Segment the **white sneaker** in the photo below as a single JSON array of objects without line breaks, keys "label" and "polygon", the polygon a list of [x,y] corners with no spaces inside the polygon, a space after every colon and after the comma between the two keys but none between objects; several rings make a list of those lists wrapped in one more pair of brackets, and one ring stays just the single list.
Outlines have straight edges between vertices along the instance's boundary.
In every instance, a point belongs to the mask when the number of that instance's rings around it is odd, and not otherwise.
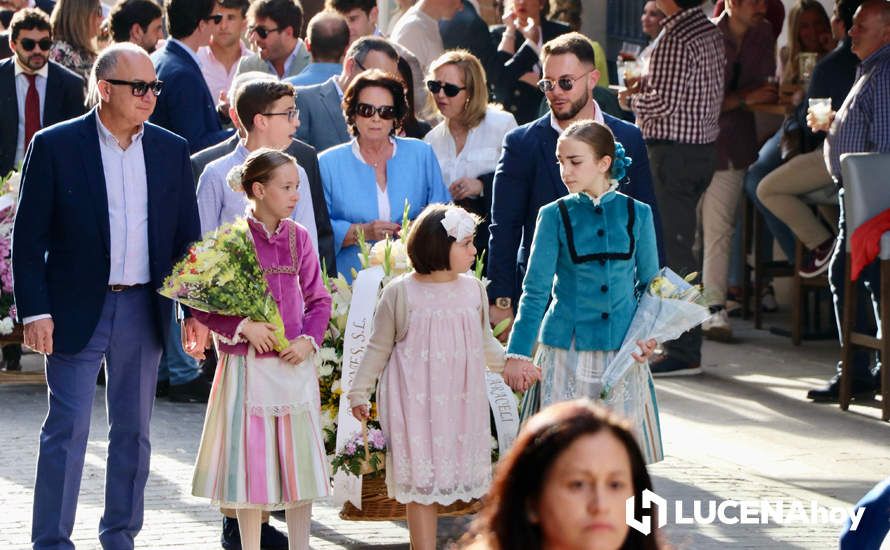
[{"label": "white sneaker", "polygon": [[702,324],[702,330],[706,338],[713,340],[726,342],[732,340],[732,331],[727,311],[724,308],[710,315],[712,316]]}]

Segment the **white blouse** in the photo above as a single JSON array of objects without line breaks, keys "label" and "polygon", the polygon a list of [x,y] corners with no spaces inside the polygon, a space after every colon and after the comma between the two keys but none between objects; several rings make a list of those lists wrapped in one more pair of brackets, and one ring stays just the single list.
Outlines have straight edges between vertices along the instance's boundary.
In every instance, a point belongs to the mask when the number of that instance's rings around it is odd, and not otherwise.
[{"label": "white blouse", "polygon": [[457,154],[455,141],[451,134],[446,121],[441,122],[428,133],[424,139],[433,149],[442,170],[443,181],[447,187],[461,177],[476,178],[483,174],[494,172],[502,151],[504,136],[518,125],[511,113],[489,106],[486,110],[486,116],[480,124],[469,131],[463,149]]}]

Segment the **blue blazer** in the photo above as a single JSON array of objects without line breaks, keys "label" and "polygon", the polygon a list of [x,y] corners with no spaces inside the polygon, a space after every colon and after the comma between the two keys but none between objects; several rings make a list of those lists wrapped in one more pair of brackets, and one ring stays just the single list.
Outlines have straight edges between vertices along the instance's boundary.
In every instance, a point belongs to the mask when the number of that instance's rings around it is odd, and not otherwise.
[{"label": "blue blazer", "polygon": [[[376,180],[373,168],[357,158],[352,149],[352,141],[327,150],[319,156],[319,166],[323,188],[333,230],[337,269],[351,282],[351,269],[360,270],[359,249],[355,244],[344,248],[342,244],[351,224],[371,222],[380,219],[378,209]],[[441,170],[432,148],[426,143],[416,139],[395,137],[396,145],[395,155],[387,161],[387,192],[390,208],[389,222],[401,223],[406,200],[409,205],[409,219],[415,219],[429,203],[450,203],[450,196],[442,180]]]},{"label": "blue blazer", "polygon": [[[19,319],[40,314],[51,314],[54,322],[54,351],[77,354],[88,343],[98,322],[106,295],[110,269],[110,237],[108,203],[97,128],[96,110],[85,115],[38,132],[34,138],[25,159],[18,209],[13,232],[12,260],[16,306]],[[152,288],[160,288],[175,262],[184,255],[190,244],[200,238],[200,227],[187,144],[178,136],[151,124],[145,124],[143,144],[147,177],[149,262]],[[174,307],[169,300],[153,292],[158,335],[166,337]]]},{"label": "blue blazer", "polygon": [[539,340],[549,346],[567,349],[573,344],[578,351],[615,350],[620,348],[637,306],[636,291],[649,282],[658,270],[655,234],[650,206],[616,192],[607,192],[596,205],[588,195],[573,194],[541,208],[515,324],[512,330],[507,352],[531,358],[534,344]]},{"label": "blue blazer", "polygon": [[[83,78],[54,61],[48,61],[48,70],[46,92],[42,122],[42,128],[82,115],[85,111]],[[0,176],[4,176],[13,168],[18,138],[18,108],[15,78],[15,58],[11,57],[0,61]]]},{"label": "blue blazer", "polygon": [[[503,151],[494,176],[487,275],[491,281],[488,291],[490,298],[508,297],[517,300],[528,260],[539,208],[569,193],[562,181],[556,159],[557,132],[550,126],[550,115],[548,114],[533,122],[514,129],[505,136]],[[658,245],[659,263],[663,265],[664,258],[661,241],[659,215],[652,183],[647,150],[639,127],[604,113],[604,120],[633,161],[619,189],[623,193],[651,206]]]},{"label": "blue blazer", "polygon": [[178,44],[168,41],[163,48],[152,54],[152,60],[156,70],[158,79],[164,82],[164,87],[150,120],[154,124],[162,127],[186,139],[192,154],[223,141],[232,134],[232,130],[223,130],[215,106],[215,100],[211,95],[199,66],[191,56]]}]

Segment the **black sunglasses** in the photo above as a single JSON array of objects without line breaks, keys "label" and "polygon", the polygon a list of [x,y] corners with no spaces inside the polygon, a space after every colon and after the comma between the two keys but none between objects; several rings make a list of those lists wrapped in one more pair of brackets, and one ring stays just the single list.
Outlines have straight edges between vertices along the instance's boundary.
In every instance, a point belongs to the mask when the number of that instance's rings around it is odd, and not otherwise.
[{"label": "black sunglasses", "polygon": [[20,41],[21,47],[26,51],[32,51],[35,47],[39,47],[42,51],[49,51],[52,45],[52,40],[49,38],[44,38],[37,41],[33,39],[29,38],[22,38]]},{"label": "black sunglasses", "polygon": [[372,118],[376,113],[382,120],[392,120],[396,118],[396,111],[395,106],[387,105],[376,107],[372,105],[364,103],[358,103],[356,107],[356,113],[363,118]]},{"label": "black sunglasses", "polygon": [[574,88],[574,83],[593,71],[590,70],[575,78],[569,77],[562,77],[555,81],[551,79],[543,79],[538,82],[537,85],[540,90],[545,93],[549,92],[555,89],[557,85],[564,91],[569,91]]},{"label": "black sunglasses", "polygon": [[204,19],[208,21],[213,20],[214,24],[219,25],[222,21],[224,17],[222,14],[213,14],[209,16]]},{"label": "black sunglasses", "polygon": [[137,97],[143,97],[150,89],[154,96],[159,96],[163,88],[163,82],[159,80],[151,81],[153,82],[119,80],[113,79],[103,79],[107,82],[114,85],[126,85],[131,87],[132,94]]},{"label": "black sunglasses", "polygon": [[248,27],[248,36],[253,33],[255,33],[262,39],[266,39],[271,32],[276,32],[280,30],[279,28],[268,29],[264,27],[260,26],[255,26],[251,27]]},{"label": "black sunglasses", "polygon": [[443,90],[446,97],[454,97],[460,93],[461,91],[466,89],[466,87],[461,87],[454,84],[441,82],[432,80],[426,82],[427,89],[434,95]]}]

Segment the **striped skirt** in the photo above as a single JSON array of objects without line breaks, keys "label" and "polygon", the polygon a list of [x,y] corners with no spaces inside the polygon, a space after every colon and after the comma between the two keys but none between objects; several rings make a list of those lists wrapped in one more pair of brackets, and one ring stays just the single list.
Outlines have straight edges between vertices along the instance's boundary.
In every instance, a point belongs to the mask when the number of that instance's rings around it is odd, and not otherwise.
[{"label": "striped skirt", "polygon": [[[317,372],[312,359],[296,366],[288,365],[276,358],[255,358],[252,353],[248,356],[220,354],[219,360],[209,400],[193,478],[192,495],[211,499],[215,505],[230,508],[248,508],[266,510],[279,510],[295,506],[304,501],[325,497],[330,494],[328,467],[320,428]],[[278,399],[286,392],[288,402],[262,401],[262,395],[271,395]]]},{"label": "striped skirt", "polygon": [[540,409],[553,403],[586,397],[606,405],[612,410],[626,418],[634,429],[636,438],[647,464],[663,461],[663,450],[657,400],[654,385],[648,365],[635,363],[614,388],[606,401],[600,398],[603,389],[602,376],[606,367],[615,355],[615,351],[578,351],[574,349],[562,349],[539,344],[534,363],[542,368],[542,380],[528,391],[523,398],[521,417],[523,422]]}]

